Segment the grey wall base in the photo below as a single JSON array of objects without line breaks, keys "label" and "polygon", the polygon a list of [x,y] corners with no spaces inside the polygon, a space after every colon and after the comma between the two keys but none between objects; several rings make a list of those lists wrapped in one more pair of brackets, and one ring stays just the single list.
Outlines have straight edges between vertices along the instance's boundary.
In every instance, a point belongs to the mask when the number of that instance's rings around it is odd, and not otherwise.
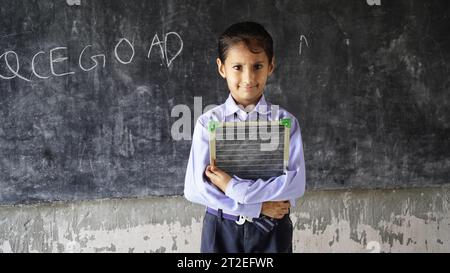
[{"label": "grey wall base", "polygon": [[[188,202],[181,197],[100,200],[72,203],[57,203],[26,206],[0,206],[0,252],[198,252],[200,243],[201,226],[204,208]],[[424,189],[340,191],[320,191],[308,192],[297,204],[291,215],[295,227],[294,236],[294,252],[450,252],[450,188],[422,188]]]}]

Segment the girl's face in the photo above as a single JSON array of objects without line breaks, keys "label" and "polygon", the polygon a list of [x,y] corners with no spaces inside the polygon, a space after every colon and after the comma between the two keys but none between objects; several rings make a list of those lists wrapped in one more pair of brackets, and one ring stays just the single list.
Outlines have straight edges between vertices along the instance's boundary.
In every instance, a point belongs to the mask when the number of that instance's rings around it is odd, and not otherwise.
[{"label": "girl's face", "polygon": [[274,67],[274,62],[269,62],[267,55],[262,49],[260,53],[254,53],[249,50],[244,42],[240,42],[230,47],[227,52],[225,61],[223,64],[218,57],[217,61],[218,69],[221,76],[226,79],[231,94],[235,101],[245,107],[249,105],[256,105],[263,93],[268,76],[272,74]]}]

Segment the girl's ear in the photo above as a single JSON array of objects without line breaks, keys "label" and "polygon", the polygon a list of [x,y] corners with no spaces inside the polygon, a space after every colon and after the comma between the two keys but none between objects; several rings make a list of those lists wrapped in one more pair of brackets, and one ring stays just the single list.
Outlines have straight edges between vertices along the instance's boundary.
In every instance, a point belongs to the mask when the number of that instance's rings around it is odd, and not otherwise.
[{"label": "girl's ear", "polygon": [[224,78],[226,78],[225,67],[221,60],[219,59],[221,58],[217,58],[216,61],[218,67],[218,71],[220,75]]},{"label": "girl's ear", "polygon": [[271,75],[274,70],[275,66],[275,56],[273,56],[272,59],[271,63],[269,65],[269,73],[267,74]]}]

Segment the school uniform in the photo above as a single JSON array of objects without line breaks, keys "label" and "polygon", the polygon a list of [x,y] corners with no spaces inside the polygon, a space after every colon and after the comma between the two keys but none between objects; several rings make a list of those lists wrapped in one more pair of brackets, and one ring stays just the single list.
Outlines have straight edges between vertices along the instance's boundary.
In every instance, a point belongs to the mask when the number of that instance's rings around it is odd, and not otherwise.
[{"label": "school uniform", "polygon": [[[274,106],[266,101],[263,94],[253,111],[247,112],[238,106],[230,94],[225,103],[210,110],[199,117],[195,126],[185,179],[184,195],[187,200],[206,206],[205,216],[203,222],[201,252],[232,253],[273,252],[292,252],[292,224],[289,214],[279,221],[260,214],[263,201],[290,200],[291,208],[295,206],[296,199],[302,196],[305,190],[305,168],[301,132],[297,118],[281,107]],[[265,180],[261,179],[253,180],[240,178],[229,173],[232,177],[224,193],[208,180],[204,173],[209,161],[209,139],[208,124],[210,120],[225,122],[235,121],[278,120],[284,118],[291,118],[289,165],[285,174]]]}]

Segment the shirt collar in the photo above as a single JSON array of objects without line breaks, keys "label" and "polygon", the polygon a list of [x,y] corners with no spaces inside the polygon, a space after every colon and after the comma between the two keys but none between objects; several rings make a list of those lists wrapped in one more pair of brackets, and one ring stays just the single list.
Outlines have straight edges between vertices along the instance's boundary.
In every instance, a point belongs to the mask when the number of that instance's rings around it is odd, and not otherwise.
[{"label": "shirt collar", "polygon": [[[239,111],[239,110],[243,110],[237,105],[231,94],[230,93],[225,103],[225,116],[228,116],[233,114]],[[254,111],[258,112],[260,114],[267,114],[271,112],[270,107],[265,99],[264,93],[260,99],[256,106],[250,113]]]}]

